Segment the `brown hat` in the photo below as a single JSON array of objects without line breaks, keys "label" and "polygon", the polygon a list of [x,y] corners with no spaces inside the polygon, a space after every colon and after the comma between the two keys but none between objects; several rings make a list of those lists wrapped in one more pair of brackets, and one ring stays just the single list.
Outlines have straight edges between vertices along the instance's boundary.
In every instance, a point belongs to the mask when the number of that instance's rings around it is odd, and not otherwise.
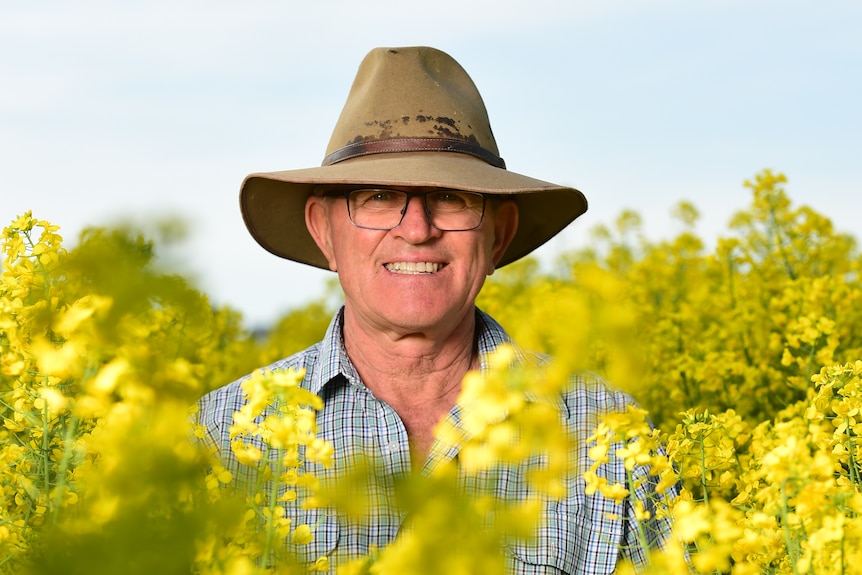
[{"label": "brown hat", "polygon": [[516,195],[520,215],[518,230],[498,267],[521,258],[549,240],[587,209],[586,199],[580,191],[507,171],[499,154],[482,98],[466,71],[447,54],[429,47],[375,48],[362,61],[347,100],[332,135],[321,167],[247,175],[240,192],[241,211],[249,231],[260,245],[278,256],[328,270],[328,263],[307,230],[304,218],[305,202],[316,186],[358,185],[436,187],[502,195]]}]

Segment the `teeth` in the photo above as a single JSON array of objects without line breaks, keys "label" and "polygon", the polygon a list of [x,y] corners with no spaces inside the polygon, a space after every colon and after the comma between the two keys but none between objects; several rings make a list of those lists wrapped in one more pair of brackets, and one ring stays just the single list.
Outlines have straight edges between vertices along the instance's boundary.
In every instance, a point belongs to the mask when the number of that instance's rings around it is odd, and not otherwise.
[{"label": "teeth", "polygon": [[441,264],[432,262],[393,262],[385,265],[386,269],[391,272],[397,273],[408,274],[435,273],[440,269]]}]

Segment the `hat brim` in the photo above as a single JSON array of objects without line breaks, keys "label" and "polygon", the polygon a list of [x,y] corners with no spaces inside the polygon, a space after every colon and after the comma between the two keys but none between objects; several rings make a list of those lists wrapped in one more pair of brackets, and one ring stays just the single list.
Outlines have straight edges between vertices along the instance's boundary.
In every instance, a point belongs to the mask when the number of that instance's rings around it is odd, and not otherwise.
[{"label": "hat brim", "polygon": [[277,256],[328,270],[328,262],[308,232],[304,215],[306,200],[317,185],[358,185],[450,188],[491,194],[515,196],[519,207],[519,225],[516,234],[497,267],[502,267],[530,253],[553,237],[587,209],[586,199],[580,191],[491,166],[480,160],[463,154],[411,152],[365,156],[328,166],[284,171],[250,174],[243,182],[240,193],[240,204],[244,221],[250,233],[261,246]]}]

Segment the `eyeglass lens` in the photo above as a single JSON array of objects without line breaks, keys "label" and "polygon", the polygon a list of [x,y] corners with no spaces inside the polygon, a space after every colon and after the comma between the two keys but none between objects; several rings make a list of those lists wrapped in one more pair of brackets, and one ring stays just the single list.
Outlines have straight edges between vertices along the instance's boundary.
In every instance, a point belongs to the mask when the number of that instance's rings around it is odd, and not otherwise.
[{"label": "eyeglass lens", "polygon": [[349,214],[352,222],[359,227],[384,230],[392,229],[400,225],[411,197],[415,195],[423,198],[425,210],[433,226],[444,231],[461,231],[473,229],[480,225],[484,214],[485,199],[484,194],[451,190],[443,190],[424,193],[410,193],[399,190],[377,189],[351,190],[347,195]]}]

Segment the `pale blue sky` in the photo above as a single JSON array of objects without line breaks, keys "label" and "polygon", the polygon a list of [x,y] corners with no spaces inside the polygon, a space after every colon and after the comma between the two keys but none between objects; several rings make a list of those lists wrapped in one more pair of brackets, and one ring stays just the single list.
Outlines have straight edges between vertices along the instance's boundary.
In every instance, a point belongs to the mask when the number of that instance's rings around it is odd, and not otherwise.
[{"label": "pale blue sky", "polygon": [[318,165],[361,57],[374,46],[432,45],[450,53],[469,71],[485,99],[501,152],[511,170],[582,189],[590,202],[589,212],[538,253],[549,258],[584,241],[591,226],[610,222],[624,207],[639,211],[652,238],[668,237],[678,230],[667,214],[679,200],[691,200],[703,214],[699,230],[707,240],[721,233],[732,213],[747,206],[750,195],[741,182],[766,167],[786,173],[790,198],[829,215],[839,229],[858,235],[862,208],[862,3],[854,1],[573,1],[439,0],[431,3],[383,1],[212,1],[50,1],[3,3],[0,36],[0,225],[26,210],[62,226],[70,244],[82,227],[128,217],[150,219],[164,214],[184,216],[192,233],[180,251],[187,272],[215,301],[241,309],[250,323],[264,323],[312,297],[329,274],[276,258],[260,249],[245,231],[238,211],[237,190],[246,173]]}]

